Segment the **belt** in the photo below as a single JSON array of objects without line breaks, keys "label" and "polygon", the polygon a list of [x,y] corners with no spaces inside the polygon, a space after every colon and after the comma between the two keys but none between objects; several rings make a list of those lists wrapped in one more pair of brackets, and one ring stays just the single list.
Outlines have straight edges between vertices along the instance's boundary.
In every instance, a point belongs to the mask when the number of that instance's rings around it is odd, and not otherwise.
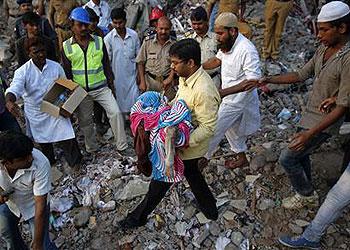
[{"label": "belt", "polygon": [[220,73],[217,71],[211,74],[210,75],[211,78],[217,77],[216,76]]},{"label": "belt", "polygon": [[169,75],[163,76],[158,76],[153,74],[149,72],[146,73],[152,78],[157,81],[162,81],[167,78],[168,78]]},{"label": "belt", "polygon": [[17,18],[18,16],[19,15],[15,15],[9,14],[9,16],[13,18]]},{"label": "belt", "polygon": [[69,31],[70,29],[70,27],[68,26],[64,26],[56,24],[55,27],[61,29],[65,31]]}]

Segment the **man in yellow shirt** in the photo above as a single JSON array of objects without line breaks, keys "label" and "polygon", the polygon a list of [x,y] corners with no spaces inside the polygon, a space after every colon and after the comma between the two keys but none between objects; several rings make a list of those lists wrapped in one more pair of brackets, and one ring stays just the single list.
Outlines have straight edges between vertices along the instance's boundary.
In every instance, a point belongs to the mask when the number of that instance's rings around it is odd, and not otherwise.
[{"label": "man in yellow shirt", "polygon": [[[208,219],[215,220],[218,218],[218,211],[216,205],[216,201],[198,167],[198,160],[207,152],[210,139],[214,134],[217,118],[217,113],[221,99],[215,85],[210,77],[201,66],[201,52],[199,44],[193,39],[184,39],[172,45],[170,49],[171,67],[174,72],[179,75],[179,89],[174,100],[183,100],[191,111],[192,117],[192,123],[195,128],[190,135],[189,143],[189,147],[185,148],[180,151],[180,156],[184,164],[184,175],[187,180],[198,203],[198,207]],[[125,229],[138,227],[146,224],[148,215],[152,212],[163,198],[173,183],[159,181],[152,179],[149,188],[148,192],[143,200],[134,211],[129,214],[126,219],[121,222],[120,226]]]}]

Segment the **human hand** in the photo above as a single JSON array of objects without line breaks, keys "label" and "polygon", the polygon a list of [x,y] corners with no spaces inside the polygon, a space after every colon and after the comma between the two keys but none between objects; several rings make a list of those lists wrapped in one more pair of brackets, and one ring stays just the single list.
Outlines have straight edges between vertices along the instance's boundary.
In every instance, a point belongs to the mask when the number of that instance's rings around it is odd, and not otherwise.
[{"label": "human hand", "polygon": [[44,248],[43,249],[43,244],[38,244],[34,242],[33,242],[31,247],[32,247],[33,250],[43,250]]},{"label": "human hand", "polygon": [[163,82],[163,89],[166,90],[170,87],[172,83],[172,79],[167,78],[167,80],[166,78]]},{"label": "human hand", "polygon": [[329,113],[331,110],[336,104],[336,97],[331,97],[329,98],[328,98],[321,102],[320,106],[319,107],[319,111],[323,113]]},{"label": "human hand", "polygon": [[141,93],[145,92],[147,89],[147,87],[145,81],[143,81],[141,80],[139,85],[139,89]]},{"label": "human hand", "polygon": [[238,84],[242,90],[243,91],[249,91],[255,88],[259,87],[259,80],[246,80],[242,81],[242,82]]},{"label": "human hand", "polygon": [[62,117],[66,118],[70,118],[71,116],[71,114],[67,111],[61,108],[60,109],[59,113]]},{"label": "human hand", "polygon": [[14,116],[18,118],[19,116],[20,118],[20,109],[18,105],[15,102],[9,101],[6,102],[6,107],[10,113]]},{"label": "human hand", "polygon": [[288,146],[288,148],[294,151],[299,151],[304,149],[306,144],[312,136],[309,131],[305,131],[297,133],[291,138],[291,141]]}]

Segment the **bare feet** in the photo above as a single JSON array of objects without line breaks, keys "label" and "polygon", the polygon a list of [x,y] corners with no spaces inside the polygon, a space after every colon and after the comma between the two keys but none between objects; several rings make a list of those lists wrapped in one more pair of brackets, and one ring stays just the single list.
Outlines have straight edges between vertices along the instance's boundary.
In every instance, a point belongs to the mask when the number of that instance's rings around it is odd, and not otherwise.
[{"label": "bare feet", "polygon": [[233,157],[234,158],[225,161],[225,167],[229,169],[241,168],[245,167],[249,165],[249,163],[244,152],[242,152],[237,154]]}]

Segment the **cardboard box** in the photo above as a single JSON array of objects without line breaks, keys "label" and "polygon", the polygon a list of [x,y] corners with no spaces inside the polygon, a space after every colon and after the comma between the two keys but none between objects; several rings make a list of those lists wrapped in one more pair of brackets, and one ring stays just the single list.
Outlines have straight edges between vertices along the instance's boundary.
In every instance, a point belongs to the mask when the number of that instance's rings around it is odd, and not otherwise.
[{"label": "cardboard box", "polygon": [[[64,79],[57,79],[46,94],[41,105],[41,111],[48,113],[53,116],[58,117],[62,112],[70,116],[88,94],[85,90],[76,83],[70,80]],[[61,107],[57,106],[53,104],[60,94],[67,89],[72,91],[68,98]]]}]

